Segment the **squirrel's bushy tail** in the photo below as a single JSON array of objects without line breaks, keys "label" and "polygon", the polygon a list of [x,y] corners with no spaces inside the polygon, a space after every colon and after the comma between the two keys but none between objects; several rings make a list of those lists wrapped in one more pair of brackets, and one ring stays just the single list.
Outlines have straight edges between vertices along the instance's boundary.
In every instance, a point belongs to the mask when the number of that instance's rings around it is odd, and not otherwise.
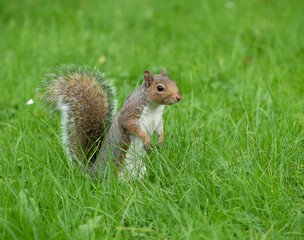
[{"label": "squirrel's bushy tail", "polygon": [[92,164],[96,157],[98,150],[107,130],[111,123],[115,113],[116,109],[114,97],[114,89],[108,79],[104,75],[94,68],[81,67],[72,65],[62,65],[59,69],[57,74],[48,75],[46,99],[50,102],[54,103],[58,109],[62,111],[62,124],[63,132],[62,137],[71,158],[81,160],[85,165],[89,159]]}]

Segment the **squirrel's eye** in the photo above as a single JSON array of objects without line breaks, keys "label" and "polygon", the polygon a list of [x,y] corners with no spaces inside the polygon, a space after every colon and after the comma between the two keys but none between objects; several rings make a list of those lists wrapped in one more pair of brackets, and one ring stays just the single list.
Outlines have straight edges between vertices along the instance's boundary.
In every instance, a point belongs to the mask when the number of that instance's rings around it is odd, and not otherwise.
[{"label": "squirrel's eye", "polygon": [[157,90],[160,92],[164,91],[164,87],[160,85],[158,87],[157,85]]}]

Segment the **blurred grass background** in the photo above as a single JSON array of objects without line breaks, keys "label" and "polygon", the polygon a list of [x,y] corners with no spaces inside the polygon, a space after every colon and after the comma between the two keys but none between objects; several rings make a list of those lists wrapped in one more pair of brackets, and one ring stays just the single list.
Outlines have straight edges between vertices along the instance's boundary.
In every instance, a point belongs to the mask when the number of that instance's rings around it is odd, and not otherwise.
[{"label": "blurred grass background", "polygon": [[[303,1],[261,0],[239,1],[158,1],[140,0],[118,1],[46,1],[30,0],[16,1],[0,1],[0,76],[1,80],[0,115],[0,239],[141,239],[301,239],[304,234],[304,204],[303,116],[304,5]],[[101,183],[85,175],[69,162],[60,141],[60,116],[42,103],[40,94],[36,91],[45,74],[52,73],[58,65],[67,63],[95,66],[109,74],[117,88],[119,104],[142,82],[144,69],[156,74],[165,66],[169,76],[177,82],[183,97],[181,103],[165,108],[165,143],[160,153],[155,152],[146,159],[148,170],[144,181],[121,185],[112,177]],[[31,98],[36,103],[28,106],[24,104]]]}]

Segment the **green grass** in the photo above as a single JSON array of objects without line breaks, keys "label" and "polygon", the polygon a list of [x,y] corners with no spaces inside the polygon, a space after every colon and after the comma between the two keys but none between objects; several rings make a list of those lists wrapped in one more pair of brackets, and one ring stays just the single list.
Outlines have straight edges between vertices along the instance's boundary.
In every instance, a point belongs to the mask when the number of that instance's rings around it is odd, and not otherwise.
[{"label": "green grass", "polygon": [[[304,1],[262,1],[181,1],[140,0],[120,1],[64,1],[13,0],[0,2],[0,160],[0,239],[300,239],[304,237],[304,35]],[[143,181],[121,184],[110,174],[103,183],[87,176],[68,161],[60,139],[60,115],[43,104],[37,89],[45,74],[52,73],[57,66],[66,63],[92,65],[109,74],[117,87],[119,106],[131,91],[142,82],[144,69],[159,74],[162,66],[166,67],[170,77],[176,80],[183,96],[181,103],[167,107],[164,115],[165,142],[161,152],[154,152],[145,160],[148,169]],[[31,97],[35,103],[28,106],[24,105]]]}]

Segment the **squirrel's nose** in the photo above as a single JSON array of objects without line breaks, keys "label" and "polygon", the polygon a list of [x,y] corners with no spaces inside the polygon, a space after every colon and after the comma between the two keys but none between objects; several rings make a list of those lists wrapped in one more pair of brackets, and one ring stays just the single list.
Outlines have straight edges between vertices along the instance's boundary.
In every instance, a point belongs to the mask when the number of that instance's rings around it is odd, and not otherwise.
[{"label": "squirrel's nose", "polygon": [[180,95],[176,97],[177,102],[178,102],[182,99],[182,95]]}]

